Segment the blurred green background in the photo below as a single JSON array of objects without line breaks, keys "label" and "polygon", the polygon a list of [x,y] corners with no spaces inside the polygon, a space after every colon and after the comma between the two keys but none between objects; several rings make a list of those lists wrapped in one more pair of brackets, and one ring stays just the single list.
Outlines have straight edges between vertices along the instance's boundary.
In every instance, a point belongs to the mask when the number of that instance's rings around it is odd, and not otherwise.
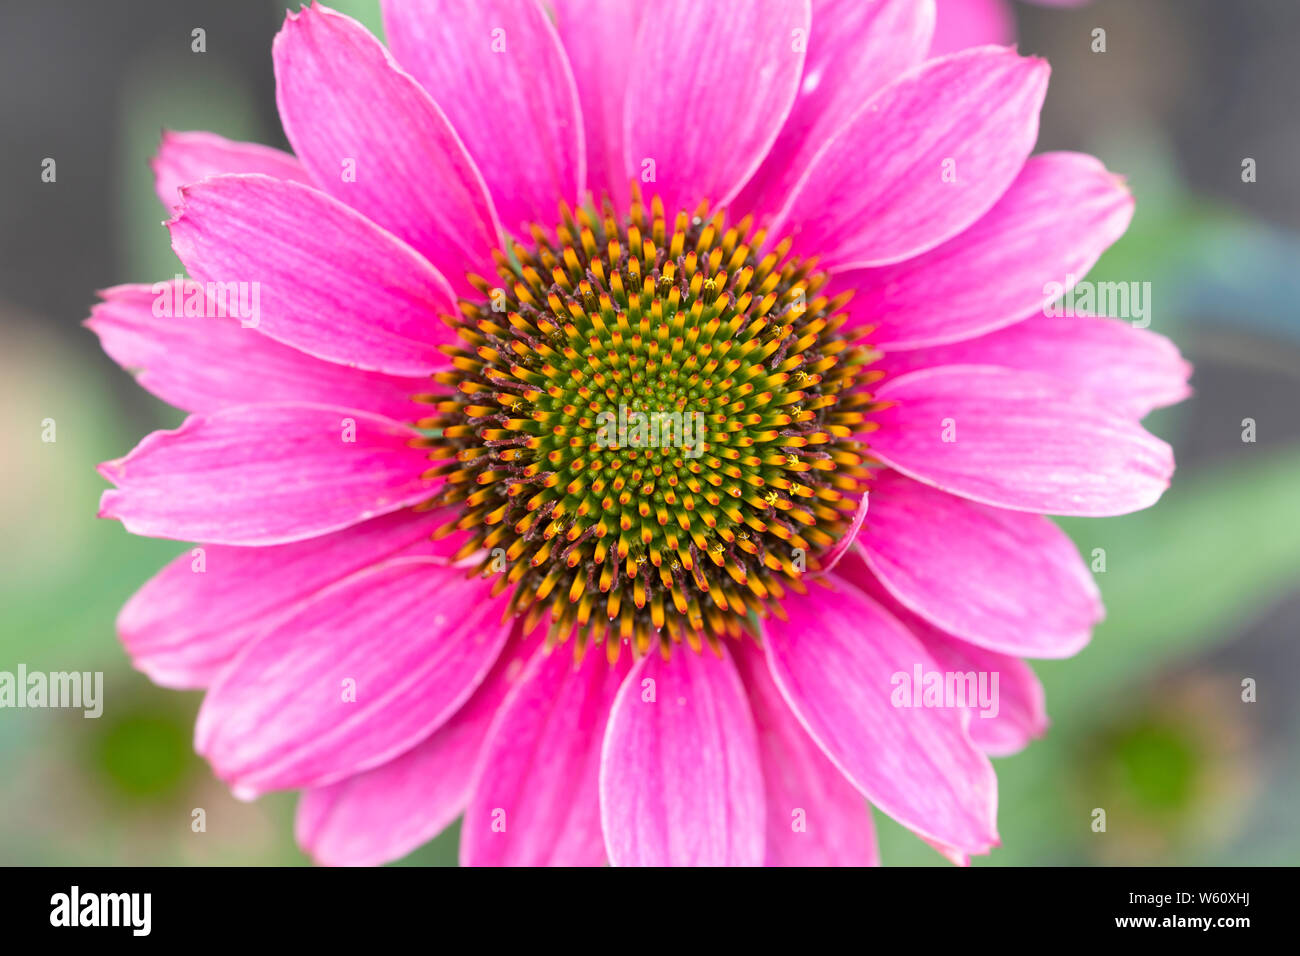
[{"label": "blurred green background", "polygon": [[[1295,54],[1300,38],[1300,5],[1291,0],[1101,0],[1080,10],[1016,6],[1022,51],[1045,55],[1055,68],[1038,148],[1087,150],[1127,177],[1139,203],[1133,226],[1089,278],[1153,283],[1153,329],[1172,337],[1196,366],[1194,398],[1147,421],[1178,453],[1174,487],[1154,509],[1127,517],[1064,523],[1082,551],[1105,548],[1108,569],[1097,577],[1109,611],[1092,644],[1075,659],[1039,663],[1053,728],[1020,755],[998,761],[1002,847],[977,864],[1279,864],[1300,862],[1299,646],[1300,598],[1300,191],[1294,175],[1300,140]],[[98,721],[71,711],[0,710],[0,864],[304,863],[291,838],[292,795],[236,802],[192,753],[189,736],[200,695],[161,691],[132,669],[114,636],[114,617],[128,595],[182,548],[137,537],[94,517],[102,487],[93,465],[125,453],[143,434],[184,417],[136,388],[79,325],[100,286],[168,277],[181,270],[169,247],[147,165],[161,128],[213,130],[229,137],[285,145],[275,117],[270,44],[286,6],[265,0],[104,2],[8,2],[0,14],[0,196],[0,307],[3,431],[0,670],[103,670],[107,705]],[[935,852],[877,814],[885,863],[943,864]],[[409,858],[410,863],[455,863],[455,833],[447,833]],[[334,3],[380,32],[376,0]],[[1107,808],[1108,831],[1097,835],[1089,827],[1092,807]],[[57,183],[39,182],[42,158],[57,158]],[[190,30],[207,30],[207,53],[190,52]],[[1091,30],[1107,29],[1107,53],[1090,52]],[[1240,180],[1244,157],[1257,160],[1258,182]],[[57,443],[39,440],[45,418],[57,421]],[[1258,701],[1241,701],[1242,679],[1258,682]],[[191,810],[207,813],[207,832],[191,833]],[[1258,441],[1242,442],[1242,419],[1257,421]]]}]

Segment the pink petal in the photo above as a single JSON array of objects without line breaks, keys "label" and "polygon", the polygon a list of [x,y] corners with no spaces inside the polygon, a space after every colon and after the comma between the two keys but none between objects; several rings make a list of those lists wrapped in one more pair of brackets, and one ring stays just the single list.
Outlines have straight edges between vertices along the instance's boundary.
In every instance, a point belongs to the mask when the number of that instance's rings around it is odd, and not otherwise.
[{"label": "pink petal", "polygon": [[929,53],[929,57],[938,57],[972,47],[992,44],[1006,46],[1016,41],[1016,27],[1011,5],[1007,0],[936,0],[937,13],[934,33]]},{"label": "pink petal", "polygon": [[1045,734],[1048,724],[1042,686],[1027,663],[1015,657],[996,653],[959,640],[945,640],[914,630],[939,667],[945,672],[996,675],[998,680],[996,713],[986,711],[977,704],[972,704],[968,732],[974,744],[991,757],[1009,756],[1022,751],[1031,741]]},{"label": "pink petal", "polygon": [[1000,200],[976,224],[926,253],[889,266],[852,271],[836,277],[836,286],[856,289],[850,311],[875,326],[867,337],[872,345],[887,349],[912,348],[969,338],[1008,325],[1050,303],[1087,273],[1102,252],[1124,233],[1133,213],[1133,199],[1121,180],[1092,157],[1074,153],[1053,153],[1032,157]]},{"label": "pink petal", "polygon": [[811,21],[809,0],[731,0],[724,14],[714,5],[693,0],[662,0],[643,21],[634,46],[624,117],[627,168],[647,195],[660,194],[670,221],[681,209],[690,212],[706,197],[714,207],[728,205],[761,164],[776,139],[798,93]]},{"label": "pink petal", "polygon": [[974,744],[991,756],[1006,756],[1018,752],[1045,732],[1048,725],[1043,688],[1029,666],[1019,658],[993,652],[958,639],[902,606],[868,569],[866,562],[860,558],[844,562],[842,575],[883,607],[918,638],[941,670],[954,673],[997,676],[997,714],[987,713],[975,703],[969,706],[970,717],[967,729]]},{"label": "pink petal", "polygon": [[729,654],[720,657],[678,646],[668,662],[653,650],[636,664],[618,692],[605,735],[600,774],[601,818],[609,860],[615,865],[762,865],[764,858],[765,816],[762,775],[755,727],[743,687]]},{"label": "pink petal", "polygon": [[527,673],[502,708],[489,733],[482,757],[482,769],[469,803],[461,833],[461,861],[466,865],[554,866],[598,866],[605,861],[605,851],[600,822],[598,779],[601,746],[611,705],[631,665],[625,653],[614,667],[607,663],[603,647],[590,648],[577,666],[570,647],[561,647],[550,653],[544,648],[535,655]]},{"label": "pink petal", "polygon": [[858,792],[823,753],[791,711],[770,676],[764,654],[753,642],[746,640],[732,646],[735,663],[745,685],[757,729],[767,805],[766,866],[874,866],[880,864],[869,807]]},{"label": "pink petal", "polygon": [[834,597],[791,595],[785,606],[791,621],[770,620],[765,623],[767,659],[774,681],[803,725],[840,770],[874,805],[921,835],[971,853],[983,853],[996,843],[996,777],[986,757],[975,749],[965,731],[966,711],[953,708],[902,707],[893,704],[895,675],[936,670],[934,660],[903,626],[850,584],[831,575],[838,592]]},{"label": "pink petal", "polygon": [[899,602],[949,633],[991,650],[1031,657],[1068,657],[1081,650],[1104,613],[1098,589],[1072,542],[1055,524],[1042,516],[994,508],[950,495],[888,470],[872,478],[872,515],[857,541],[872,572]]},{"label": "pink petal", "polygon": [[317,4],[298,12],[290,12],[273,45],[279,113],[288,139],[322,188],[412,246],[467,295],[473,289],[464,279],[466,271],[494,274],[491,253],[497,246],[498,221],[482,177],[444,113],[360,23]]},{"label": "pink petal", "polygon": [[325,534],[430,498],[436,485],[420,476],[430,467],[427,452],[410,445],[419,433],[388,419],[343,408],[303,404],[270,404],[232,407],[211,414],[190,416],[177,430],[150,433],[127,457],[101,464],[100,473],[118,487],[102,494],[100,517],[120,519],[132,534],[231,545],[274,545]]},{"label": "pink petal", "polygon": [[869,506],[869,495],[863,493],[856,508],[854,518],[846,532],[822,558],[821,573],[828,573],[835,568],[853,545],[865,521]]},{"label": "pink petal", "polygon": [[206,316],[154,315],[154,305],[186,300],[186,284],[173,281],[152,285],[122,285],[100,292],[104,301],[94,307],[85,325],[97,334],[104,349],[121,367],[138,372],[137,381],[154,395],[189,412],[210,412],[234,405],[267,402],[302,401],[358,407],[400,420],[413,420],[429,415],[429,406],[412,401],[411,395],[430,392],[430,379],[365,371],[318,359],[279,343],[228,314],[221,317],[213,305],[206,307]]},{"label": "pink petal", "polygon": [[300,846],[322,865],[370,866],[401,858],[436,835],[462,813],[473,788],[484,739],[503,699],[521,678],[528,660],[540,643],[540,630],[530,638],[513,637],[472,697],[450,719],[419,744],[394,759],[371,770],[324,787],[306,790],[298,805],[295,832]]},{"label": "pink petal", "polygon": [[232,141],[212,133],[164,131],[158,152],[151,162],[155,177],[155,191],[169,213],[181,206],[179,188],[213,175],[235,173],[259,173],[278,179],[295,181],[311,185],[311,177],[294,156],[261,144]]},{"label": "pink petal", "polygon": [[1011,50],[986,47],[927,62],[878,92],[817,153],[771,228],[772,235],[793,234],[795,253],[820,256],[821,265],[838,270],[896,262],[927,251],[961,232],[985,214],[1016,178],[1034,144],[1050,68],[1042,60],[1019,57]]},{"label": "pink petal", "polygon": [[157,683],[176,688],[206,687],[224,665],[280,615],[327,586],[394,555],[424,551],[450,553],[445,540],[436,545],[428,540],[431,533],[448,519],[443,515],[402,510],[323,536],[289,544],[255,548],[208,545],[181,554],[140,589],[124,606],[117,619],[118,632],[134,665]]},{"label": "pink petal", "polygon": [[764,163],[733,204],[733,210],[755,211],[761,224],[780,210],[819,148],[843,125],[872,94],[924,59],[934,22],[934,0],[877,0],[871,4],[857,0],[813,0],[811,33],[798,96],[787,120]]},{"label": "pink petal", "polygon": [[954,343],[889,353],[884,363],[890,375],[952,364],[973,364],[1047,373],[1059,382],[1085,389],[1099,405],[1115,408],[1139,420],[1154,408],[1175,404],[1192,392],[1187,383],[1192,369],[1169,339],[1121,320],[1089,316],[1049,317],[1037,315],[988,334]]},{"label": "pink petal", "polygon": [[872,455],[914,479],[957,495],[999,507],[1050,514],[1097,516],[1121,514],[1151,506],[1167,486],[1174,466],[1171,448],[1125,415],[1096,404],[1091,395],[1046,376],[985,366],[947,366],[910,373],[884,383],[875,394],[880,401],[896,404],[872,415],[881,427],[869,436]]},{"label": "pink petal", "polygon": [[630,67],[635,57],[629,54],[645,7],[643,0],[627,0],[611,3],[606,0],[560,0],[554,4],[556,27],[569,60],[580,101],[585,133],[587,170],[586,185],[598,202],[602,194],[608,194],[620,210],[626,208],[629,198],[629,172],[626,168],[623,129],[624,104]]},{"label": "pink petal", "polygon": [[400,375],[423,375],[447,364],[436,345],[453,340],[453,334],[437,317],[455,311],[455,298],[445,279],[415,251],[343,204],[314,189],[257,175],[219,176],[182,189],[185,205],[170,224],[173,247],[193,278],[202,283],[255,282],[260,301],[258,330],[274,339],[329,361]]},{"label": "pink petal", "polygon": [[500,624],[502,604],[489,598],[490,581],[465,580],[463,570],[449,567],[438,558],[401,558],[357,574],[315,595],[249,646],[225,669],[206,695],[195,726],[195,747],[240,797],[273,790],[324,785],[390,761],[432,733],[461,707],[490,670],[510,633],[511,623]]},{"label": "pink petal", "polygon": [[573,76],[555,28],[537,0],[476,0],[468,4],[457,0],[384,0],[382,5],[386,34],[393,53],[446,113],[484,177],[505,227],[514,232],[527,222],[556,223],[560,199],[576,206],[585,183],[583,120]]},{"label": "pink petal", "polygon": [[929,845],[950,862],[959,867],[970,867],[970,859],[968,855],[939,841],[934,840],[921,836],[922,841]]}]

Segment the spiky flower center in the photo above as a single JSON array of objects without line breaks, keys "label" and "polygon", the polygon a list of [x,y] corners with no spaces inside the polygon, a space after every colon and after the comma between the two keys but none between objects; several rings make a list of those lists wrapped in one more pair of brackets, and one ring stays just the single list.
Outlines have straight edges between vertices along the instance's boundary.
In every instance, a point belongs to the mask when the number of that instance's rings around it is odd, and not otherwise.
[{"label": "spiky flower center", "polygon": [[684,641],[693,647],[753,630],[754,619],[776,612],[788,587],[803,593],[805,573],[820,568],[820,556],[846,532],[867,477],[859,434],[870,396],[850,389],[873,353],[841,336],[846,298],[818,295],[828,279],[809,262],[790,257],[788,240],[763,253],[764,237],[747,219],[728,229],[722,212],[679,213],[670,228],[657,197],[649,209],[634,195],[626,217],[564,208],[554,236],[535,226],[531,248],[518,244],[497,259],[503,286],[472,276],[484,300],[461,302],[462,317],[450,320],[464,346],[446,348],[455,369],[435,377],[455,394],[434,399],[437,413],[419,424],[441,431],[430,454],[446,482],[432,505],[458,509],[440,534],[469,533],[457,557],[484,554],[474,573],[497,576],[494,593],[512,589],[508,610],[533,627],[549,612],[551,641],[577,636],[577,651],[604,640],[612,660],[626,641],[644,653],[658,637],[662,645]]}]

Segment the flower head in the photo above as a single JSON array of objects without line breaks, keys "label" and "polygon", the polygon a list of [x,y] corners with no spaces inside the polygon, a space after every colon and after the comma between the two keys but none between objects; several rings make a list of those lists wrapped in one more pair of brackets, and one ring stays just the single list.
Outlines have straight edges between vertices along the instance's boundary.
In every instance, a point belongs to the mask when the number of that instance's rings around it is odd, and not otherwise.
[{"label": "flower head", "polygon": [[1152,505],[1173,472],[1170,449],[1137,424],[1146,411],[1184,397],[1188,368],[1168,341],[1119,319],[1042,315],[1125,229],[1133,204],[1121,181],[1086,155],[1031,155],[1048,67],[996,46],[926,60],[935,14],[929,0],[735,0],[721,22],[705,3],[504,0],[385,3],[390,53],[356,22],[318,5],[289,16],[274,46],[279,111],[295,155],[199,133],[166,134],[154,167],[174,244],[191,279],[106,290],[89,323],[112,356],[190,418],[100,469],[113,483],[100,510],[136,533],[195,542],[124,607],[118,627],[136,666],[166,686],[207,688],[195,745],[239,795],[301,788],[298,839],[322,863],[379,863],[405,854],[463,813],[462,858],[469,863],[875,863],[868,800],[957,861],[996,845],[996,782],[987,755],[1013,753],[1046,727],[1041,688],[1021,658],[1075,654],[1102,613],[1097,591],[1073,546],[1043,514],[1111,515]]}]

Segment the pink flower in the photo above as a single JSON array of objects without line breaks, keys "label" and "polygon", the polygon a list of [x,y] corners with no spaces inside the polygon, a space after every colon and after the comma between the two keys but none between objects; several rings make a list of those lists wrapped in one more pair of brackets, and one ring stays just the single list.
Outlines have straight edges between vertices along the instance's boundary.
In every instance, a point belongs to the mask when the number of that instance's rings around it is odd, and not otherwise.
[{"label": "pink flower", "polygon": [[[153,433],[125,458],[105,464],[102,512],[135,533],[196,543],[130,599],[118,623],[134,664],[164,686],[206,689],[195,746],[240,796],[299,788],[298,841],[321,863],[377,863],[402,856],[464,813],[461,854],[467,864],[866,864],[877,860],[867,800],[958,861],[996,845],[996,781],[988,756],[1013,753],[1046,728],[1042,689],[1021,657],[1062,658],[1080,650],[1103,611],[1087,567],[1046,514],[1115,515],[1154,504],[1174,469],[1170,449],[1138,425],[1145,412],[1186,396],[1188,368],[1170,342],[1116,318],[1043,318],[1043,308],[1127,228],[1133,202],[1120,180],[1087,155],[1031,156],[1048,65],[993,46],[928,61],[934,5],[904,0],[735,0],[722,20],[708,3],[556,0],[553,19],[534,0],[405,0],[384,5],[392,56],[356,22],[319,6],[290,15],[274,46],[278,108],[295,156],[202,133],[166,134],[154,167],[174,246],[194,282],[110,288],[89,321],[110,354],[158,396],[193,413],[178,430]],[[928,699],[929,678],[969,674],[996,697]]]}]

